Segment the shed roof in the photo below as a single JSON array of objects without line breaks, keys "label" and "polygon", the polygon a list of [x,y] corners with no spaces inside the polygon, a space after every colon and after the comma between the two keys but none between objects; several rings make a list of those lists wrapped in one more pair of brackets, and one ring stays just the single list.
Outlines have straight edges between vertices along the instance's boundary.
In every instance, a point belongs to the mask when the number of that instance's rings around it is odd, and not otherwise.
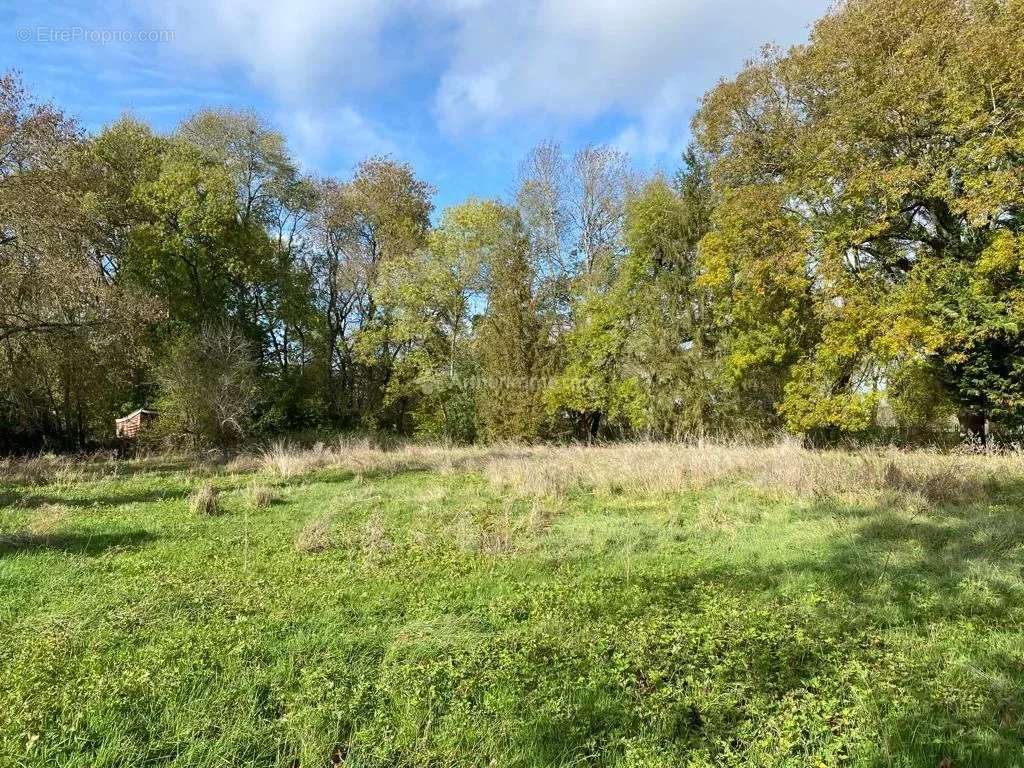
[{"label": "shed roof", "polygon": [[134,418],[142,414],[153,415],[158,415],[156,411],[143,408],[140,408],[123,417],[114,419],[116,423],[124,422]]}]

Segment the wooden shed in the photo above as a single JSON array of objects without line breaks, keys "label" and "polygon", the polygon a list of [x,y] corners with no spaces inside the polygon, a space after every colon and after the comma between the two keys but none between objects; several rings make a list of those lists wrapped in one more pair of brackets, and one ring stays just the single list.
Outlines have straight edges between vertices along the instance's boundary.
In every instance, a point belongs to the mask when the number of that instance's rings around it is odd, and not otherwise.
[{"label": "wooden shed", "polygon": [[123,417],[115,419],[116,437],[124,439],[131,439],[135,437],[158,417],[158,412],[141,408]]}]

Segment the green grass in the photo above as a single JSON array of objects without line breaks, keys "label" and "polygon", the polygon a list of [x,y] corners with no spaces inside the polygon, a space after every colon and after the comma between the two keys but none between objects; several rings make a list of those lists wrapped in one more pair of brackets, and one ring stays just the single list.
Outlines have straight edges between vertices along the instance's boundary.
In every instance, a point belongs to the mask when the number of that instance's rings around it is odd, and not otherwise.
[{"label": "green grass", "polygon": [[[1024,490],[1007,487],[960,506],[929,506],[892,493],[867,501],[773,495],[734,483],[699,491],[647,495],[573,493],[554,500],[510,499],[477,474],[421,471],[362,476],[326,471],[284,480],[268,477],[270,504],[254,504],[250,474],[209,476],[167,466],[112,478],[0,487],[0,628],[0,766],[449,766],[762,766],[964,766],[1024,766]],[[188,496],[207,479],[218,488],[219,516],[191,512]],[[313,535],[319,552],[296,549]]]}]

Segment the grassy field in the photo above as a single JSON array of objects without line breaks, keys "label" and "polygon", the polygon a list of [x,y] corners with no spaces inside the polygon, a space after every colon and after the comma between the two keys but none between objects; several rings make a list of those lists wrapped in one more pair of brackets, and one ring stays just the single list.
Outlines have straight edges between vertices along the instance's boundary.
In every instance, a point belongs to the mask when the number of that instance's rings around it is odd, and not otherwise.
[{"label": "grassy field", "polygon": [[765,448],[643,445],[601,449],[405,449],[384,453],[355,445],[301,452],[281,449],[214,468],[192,460],[7,462],[0,473],[0,766],[583,766],[1022,766],[1024,758],[1024,458],[883,453],[813,454],[788,445]]}]

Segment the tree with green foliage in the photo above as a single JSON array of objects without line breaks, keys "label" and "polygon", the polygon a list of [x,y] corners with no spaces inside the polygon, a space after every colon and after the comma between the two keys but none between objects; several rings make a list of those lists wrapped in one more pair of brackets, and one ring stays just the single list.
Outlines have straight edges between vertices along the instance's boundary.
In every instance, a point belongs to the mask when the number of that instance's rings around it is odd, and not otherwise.
[{"label": "tree with green foliage", "polygon": [[232,314],[229,302],[233,279],[246,269],[247,253],[233,247],[244,240],[236,219],[236,200],[233,180],[225,167],[204,160],[197,150],[180,141],[172,141],[163,154],[157,176],[139,185],[135,192],[145,212],[144,217],[132,230],[132,246],[120,269],[121,278],[138,285],[149,293],[164,297],[172,323],[196,329],[207,323],[218,321]]},{"label": "tree with green foliage", "polygon": [[336,219],[333,223],[344,237],[344,246],[338,255],[343,257],[347,281],[355,291],[349,340],[353,364],[349,382],[352,410],[361,426],[401,432],[410,428],[412,399],[391,384],[397,362],[406,349],[408,343],[392,334],[393,308],[377,295],[393,272],[391,265],[408,258],[427,246],[433,207],[431,186],[417,177],[412,167],[385,157],[373,157],[360,164],[352,180],[344,186]]},{"label": "tree with green foliage", "polygon": [[542,397],[550,360],[550,322],[544,317],[535,289],[536,273],[530,257],[531,249],[529,239],[517,210],[499,203],[479,203],[479,237],[486,245],[486,309],[477,324],[475,347],[480,370],[480,385],[477,392],[479,419],[482,434],[486,440],[532,441],[543,434],[545,418]]},{"label": "tree with green foliage", "polygon": [[630,313],[623,301],[625,286],[621,284],[609,294],[592,292],[577,307],[575,323],[564,339],[564,354],[566,362],[545,393],[545,401],[553,415],[561,414],[569,420],[575,437],[591,441],[597,438],[605,426],[624,428],[638,425],[643,426],[647,406],[641,381],[625,370],[625,352],[630,331]]},{"label": "tree with green foliage", "polygon": [[547,395],[549,406],[572,416],[578,436],[597,437],[605,424],[607,433],[677,436],[709,432],[726,423],[728,402],[709,290],[702,282],[696,248],[709,226],[711,199],[703,169],[695,153],[689,151],[674,188],[661,179],[652,180],[626,202],[624,239],[626,250],[617,267],[614,282],[608,291],[592,291],[577,309],[575,325],[566,337],[566,365]]},{"label": "tree with green foliage", "polygon": [[407,254],[400,254],[383,265],[378,282],[378,300],[391,308],[390,340],[404,348],[389,383],[389,396],[393,399],[403,397],[416,402],[413,416],[417,433],[453,440],[469,441],[477,434],[473,383],[477,369],[470,345],[473,330],[472,319],[480,304],[483,285],[483,271],[490,258],[493,203],[471,201],[445,210],[438,227],[431,232],[427,247]]},{"label": "tree with green foliage", "polygon": [[629,156],[620,150],[607,146],[585,146],[569,157],[558,143],[547,141],[536,146],[523,161],[515,201],[531,244],[531,261],[535,271],[539,299],[556,322],[552,329],[557,339],[572,327],[574,304],[589,292],[607,290],[613,280],[616,266],[624,251],[623,230],[626,200],[637,184],[636,174],[631,169]]},{"label": "tree with green foliage", "polygon": [[635,376],[644,394],[645,412],[641,421],[633,425],[650,436],[669,437],[710,433],[736,427],[737,411],[726,379],[720,346],[721,332],[713,312],[710,290],[702,283],[697,247],[709,227],[712,202],[704,169],[693,149],[684,154],[684,166],[672,186],[657,178],[629,200],[626,212],[626,243],[628,249],[619,278],[621,301],[632,316],[625,350],[626,370]]},{"label": "tree with green foliage", "polygon": [[739,376],[762,377],[771,384],[771,399],[791,430],[828,435],[860,431],[871,424],[879,400],[922,389],[920,385],[889,390],[888,382],[923,376],[957,408],[964,430],[983,441],[987,422],[1009,430],[1021,422],[1020,373],[1013,362],[1021,348],[1021,273],[1019,263],[1024,188],[1024,15],[1019,1],[961,0],[849,0],[816,24],[809,43],[785,53],[772,50],[708,94],[694,123],[699,142],[712,161],[712,174],[722,201],[715,214],[715,228],[702,247],[710,280],[736,314],[731,320],[735,337],[730,359]]},{"label": "tree with green foliage", "polygon": [[114,414],[149,404],[171,361],[208,328],[227,326],[243,341],[256,386],[251,429],[271,433],[309,428],[366,429],[460,440],[713,435],[789,430],[816,444],[873,437],[882,425],[904,440],[927,439],[958,424],[973,441],[1018,442],[1024,433],[1024,7],[1019,0],[844,0],[815,24],[808,43],[784,51],[770,48],[706,95],[693,122],[694,145],[674,183],[656,177],[640,184],[623,151],[591,145],[569,155],[553,142],[541,143],[524,161],[513,204],[472,200],[431,221],[433,189],[410,166],[386,157],[368,158],[349,179],[310,180],[291,156],[283,136],[252,112],[203,109],[166,136],[126,117],[89,136],[52,105],[34,103],[13,74],[0,77],[0,441],[5,448],[84,447],[111,435]]},{"label": "tree with green foliage", "polygon": [[287,378],[305,362],[300,341],[311,320],[308,311],[309,287],[305,272],[297,267],[306,243],[305,232],[315,206],[315,187],[309,179],[303,177],[288,152],[284,137],[250,111],[202,110],[180,125],[175,136],[199,153],[204,162],[224,170],[233,179],[236,197],[232,247],[237,261],[229,272],[230,292],[228,300],[231,314],[252,340],[258,365]]},{"label": "tree with green foliage", "polygon": [[34,103],[15,76],[0,76],[0,450],[48,447],[64,449],[86,447],[97,433],[112,429],[112,418],[130,391],[135,363],[147,355],[141,339],[147,324],[159,316],[159,301],[125,287],[116,279],[107,238],[117,232],[106,226],[96,211],[123,204],[124,189],[109,192],[98,186],[86,159],[91,149],[75,124],[52,105]]}]

